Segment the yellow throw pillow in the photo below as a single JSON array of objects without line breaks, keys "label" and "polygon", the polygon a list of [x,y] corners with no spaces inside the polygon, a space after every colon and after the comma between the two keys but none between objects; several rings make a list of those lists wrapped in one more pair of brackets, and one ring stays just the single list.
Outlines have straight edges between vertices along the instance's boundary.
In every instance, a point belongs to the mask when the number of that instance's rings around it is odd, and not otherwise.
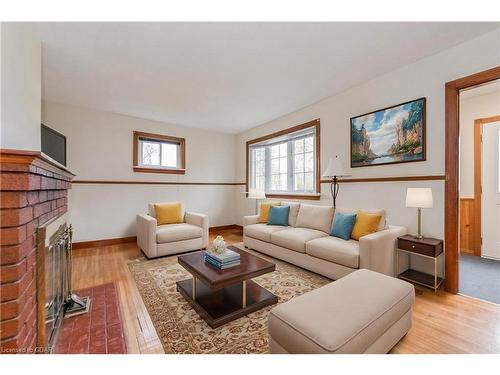
[{"label": "yellow throw pillow", "polygon": [[260,206],[260,214],[258,222],[261,223],[267,223],[268,221],[269,213],[271,205],[272,206],[280,206],[281,204],[281,202],[274,202],[270,203],[262,203]]},{"label": "yellow throw pillow", "polygon": [[352,231],[351,236],[352,239],[359,241],[360,238],[366,235],[376,232],[380,221],[382,216],[381,215],[371,214],[362,211],[358,211],[356,218],[355,224]]},{"label": "yellow throw pillow", "polygon": [[159,225],[170,224],[183,223],[182,210],[182,204],[179,202],[173,202],[171,203],[166,203],[154,204],[154,207],[158,226]]}]

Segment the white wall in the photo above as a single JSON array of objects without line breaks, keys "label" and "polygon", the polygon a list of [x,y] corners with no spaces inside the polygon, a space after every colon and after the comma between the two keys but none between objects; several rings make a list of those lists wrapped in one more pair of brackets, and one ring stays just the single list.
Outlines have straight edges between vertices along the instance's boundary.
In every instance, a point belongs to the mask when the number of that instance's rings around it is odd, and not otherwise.
[{"label": "white wall", "polygon": [[1,23],[1,30],[1,135],[0,144],[1,148],[39,151],[41,146],[40,131],[41,107],[41,44],[33,32],[33,25],[21,23]]},{"label": "white wall", "polygon": [[[444,86],[446,82],[500,65],[500,29],[482,36],[384,75],[317,103],[240,134],[237,139],[237,180],[245,180],[245,141],[318,118],[321,120],[321,166],[325,168],[329,157],[338,154],[343,158],[345,166],[349,166],[350,123],[349,119],[354,116],[421,97],[427,97],[427,161],[350,169],[350,174],[355,177],[409,176],[414,175],[443,175],[445,171],[444,156],[445,117],[444,112]],[[389,223],[408,227],[411,232],[416,232],[416,211],[405,207],[405,195],[407,186],[427,186],[433,188],[435,208],[423,211],[423,230],[425,235],[444,238],[444,181],[423,182],[351,183],[342,185],[338,201],[338,206],[362,208],[380,207],[387,209]],[[254,210],[252,204],[240,197],[238,219]],[[322,184],[322,194],[320,204],[332,204],[328,185]]]},{"label": "white wall", "polygon": [[[68,169],[77,175],[75,180],[118,180],[204,182],[234,182],[235,162],[235,136],[188,127],[174,125],[106,112],[98,111],[51,102],[44,102],[42,114],[44,124],[66,135]],[[75,228],[75,241],[80,241],[120,237],[135,235],[135,214],[147,211],[148,202],[179,200],[184,202],[187,210],[209,214],[211,226],[234,224],[236,219],[234,207],[236,186],[210,185],[206,186],[190,185],[137,185],[73,184],[69,197],[70,220]],[[181,137],[186,138],[186,175],[174,175],[132,172],[133,148],[132,133],[135,130]]]},{"label": "white wall", "polygon": [[500,115],[500,90],[483,95],[460,99],[460,198],[474,198],[474,121],[477,119]]},{"label": "white wall", "polygon": [[[347,167],[349,160],[349,118],[353,116],[420,97],[427,97],[427,161],[383,166],[357,168],[350,171],[353,177],[407,176],[412,175],[444,175],[444,84],[448,81],[500,65],[500,29],[402,68],[295,112],[235,136],[53,103],[44,103],[42,117],[46,124],[68,136],[68,168],[77,174],[77,179],[194,181],[199,182],[243,182],[245,178],[245,141],[317,118],[321,118],[321,163],[324,170],[329,156],[341,154]],[[144,211],[149,201],[181,199],[189,209],[206,213],[210,216],[212,226],[236,223],[241,224],[243,215],[254,212],[254,203],[244,198],[244,186],[209,186],[125,185],[90,185],[74,184],[70,196],[70,215],[76,230],[76,241],[134,235],[134,219],[137,212]],[[416,211],[404,207],[406,188],[410,186],[431,186],[434,191],[434,209],[424,211],[424,234],[443,239],[444,225],[444,181],[439,181],[420,182],[354,183],[342,185],[339,200],[339,206],[366,208],[382,207],[387,210],[389,223],[407,226],[412,233],[416,231]],[[132,130],[162,133],[187,138],[187,175],[181,176],[133,173],[132,168]],[[316,204],[332,204],[327,184],[323,184],[321,201]],[[106,146],[112,141],[112,149]]]}]

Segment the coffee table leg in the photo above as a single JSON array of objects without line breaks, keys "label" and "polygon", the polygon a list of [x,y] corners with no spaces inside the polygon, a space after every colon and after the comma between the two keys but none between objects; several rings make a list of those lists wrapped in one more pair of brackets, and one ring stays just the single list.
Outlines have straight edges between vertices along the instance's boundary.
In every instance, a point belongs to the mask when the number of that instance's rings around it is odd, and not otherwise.
[{"label": "coffee table leg", "polygon": [[242,283],[242,307],[245,308],[247,304],[247,294],[246,285],[246,281],[245,279]]},{"label": "coffee table leg", "polygon": [[196,294],[197,284],[197,280],[195,276],[193,276],[192,285],[192,296],[193,300],[196,300]]}]

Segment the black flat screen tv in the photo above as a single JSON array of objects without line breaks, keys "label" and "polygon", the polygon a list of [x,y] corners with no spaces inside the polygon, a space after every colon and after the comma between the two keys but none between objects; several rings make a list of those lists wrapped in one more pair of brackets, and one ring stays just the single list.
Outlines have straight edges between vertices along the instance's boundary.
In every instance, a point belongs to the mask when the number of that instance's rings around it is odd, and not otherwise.
[{"label": "black flat screen tv", "polygon": [[45,154],[58,162],[66,167],[66,137],[60,133],[48,127],[41,123],[41,151]]}]

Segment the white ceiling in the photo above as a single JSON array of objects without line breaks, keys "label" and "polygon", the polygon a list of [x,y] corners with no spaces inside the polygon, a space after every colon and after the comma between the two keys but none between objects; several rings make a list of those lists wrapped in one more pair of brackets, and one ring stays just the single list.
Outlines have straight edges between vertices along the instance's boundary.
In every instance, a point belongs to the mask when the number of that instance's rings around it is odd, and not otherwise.
[{"label": "white ceiling", "polygon": [[291,112],[365,81],[499,27],[498,23],[39,23],[38,28],[43,48],[43,99],[166,122],[233,133],[237,133]]}]

